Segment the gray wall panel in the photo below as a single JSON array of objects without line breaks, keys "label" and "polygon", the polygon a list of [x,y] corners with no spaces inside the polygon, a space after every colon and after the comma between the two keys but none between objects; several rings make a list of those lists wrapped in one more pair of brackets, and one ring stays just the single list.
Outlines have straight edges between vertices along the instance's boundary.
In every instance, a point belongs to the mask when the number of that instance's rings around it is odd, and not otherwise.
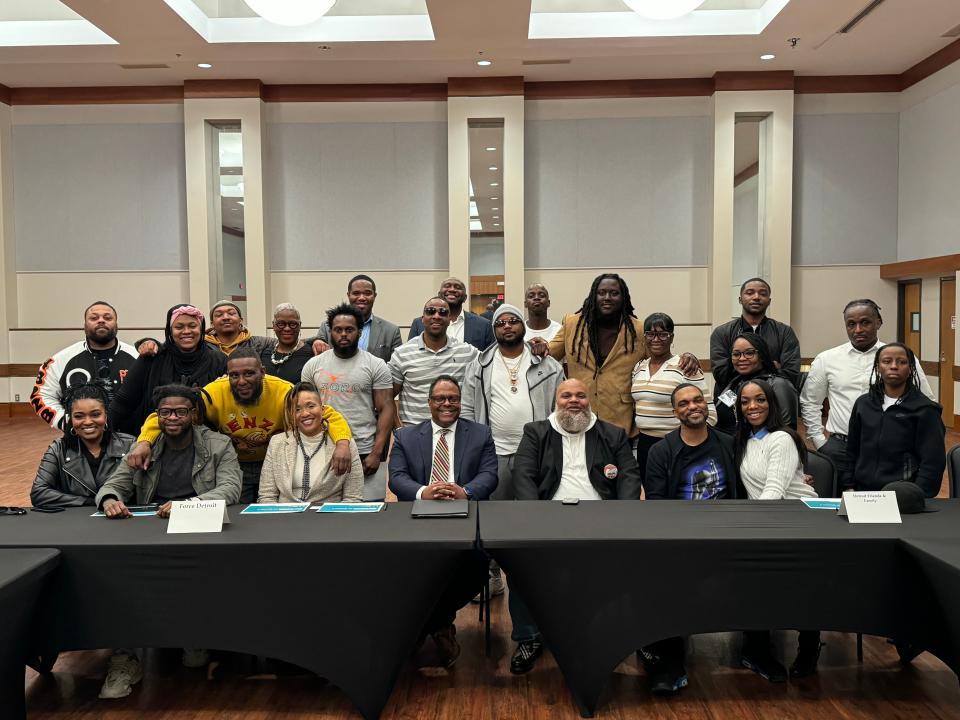
[{"label": "gray wall panel", "polygon": [[184,135],[182,124],[149,124],[49,125],[18,125],[13,128],[14,215],[18,271],[181,270],[187,267]]},{"label": "gray wall panel", "polygon": [[360,267],[383,269],[440,269],[448,266],[447,221],[446,124],[432,123],[333,123],[268,125],[264,186],[267,236],[273,270],[349,270]]}]

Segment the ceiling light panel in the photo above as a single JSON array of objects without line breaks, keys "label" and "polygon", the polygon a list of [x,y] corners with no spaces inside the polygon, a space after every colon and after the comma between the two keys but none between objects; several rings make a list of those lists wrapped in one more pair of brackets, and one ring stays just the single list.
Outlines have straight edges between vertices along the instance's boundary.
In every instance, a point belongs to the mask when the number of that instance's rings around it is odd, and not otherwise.
[{"label": "ceiling light panel", "polygon": [[339,0],[327,14],[308,24],[295,26],[277,24],[257,15],[245,2],[225,3],[208,0],[163,0],[166,4],[209,43],[364,42],[427,41],[435,39],[425,0]]},{"label": "ceiling light panel", "polygon": [[103,45],[117,45],[116,41],[63,3],[58,0],[6,0],[0,4],[0,47]]}]

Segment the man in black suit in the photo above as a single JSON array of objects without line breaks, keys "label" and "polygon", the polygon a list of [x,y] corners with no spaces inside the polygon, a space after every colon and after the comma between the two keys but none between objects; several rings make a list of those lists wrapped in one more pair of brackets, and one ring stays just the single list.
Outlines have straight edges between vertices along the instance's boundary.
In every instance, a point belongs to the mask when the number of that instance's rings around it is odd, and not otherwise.
[{"label": "man in black suit", "polygon": [[[366,351],[380,358],[385,362],[389,362],[394,349],[402,343],[400,331],[398,326],[372,314],[377,292],[375,283],[371,277],[362,274],[354,277],[348,282],[347,293],[347,302],[359,310],[364,319],[360,328],[359,349]],[[325,321],[318,331],[317,338],[325,344],[315,348],[315,355],[330,348],[330,325]]]},{"label": "man in black suit", "polygon": [[[579,380],[571,379],[559,384],[556,396],[556,410],[545,420],[527,423],[515,456],[514,471],[514,487],[517,500],[638,500],[641,492],[641,475],[628,438],[623,429],[601,420],[591,411],[587,387]],[[537,627],[524,603],[514,590],[509,594],[509,608],[513,625],[512,639],[519,644],[511,660],[510,670],[515,674],[529,672],[542,652],[542,642]]]},{"label": "man in black suit", "polygon": [[[450,322],[447,332],[447,336],[472,345],[481,352],[495,342],[492,326],[490,321],[481,316],[462,309],[467,297],[466,285],[459,278],[450,277],[443,281],[437,295],[448,303],[450,310]],[[424,330],[422,319],[418,317],[412,320],[408,340],[418,337]]]},{"label": "man in black suit", "polygon": [[[457,379],[447,375],[441,375],[432,382],[429,391],[430,420],[404,427],[396,431],[389,462],[389,485],[400,501],[469,499],[486,500],[497,486],[498,479],[495,447],[489,427],[460,418],[461,391]],[[484,584],[487,573],[487,560],[479,551],[451,574],[448,586],[435,607],[421,635],[431,634],[441,654],[443,666],[451,667],[460,653],[454,622],[458,610],[468,604]]]}]

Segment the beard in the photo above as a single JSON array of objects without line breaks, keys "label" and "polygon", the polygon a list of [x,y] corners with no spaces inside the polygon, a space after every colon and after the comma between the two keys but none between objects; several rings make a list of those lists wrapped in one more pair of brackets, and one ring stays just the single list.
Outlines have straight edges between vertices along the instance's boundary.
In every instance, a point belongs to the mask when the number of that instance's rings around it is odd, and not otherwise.
[{"label": "beard", "polygon": [[342,358],[346,358],[351,357],[358,352],[360,338],[358,334],[356,341],[347,346],[343,347],[334,344],[333,349],[336,356]]},{"label": "beard", "polygon": [[253,395],[248,399],[245,400],[240,398],[235,391],[231,385],[231,393],[236,403],[242,406],[251,406],[257,404],[263,393],[263,382],[261,381]]},{"label": "beard", "polygon": [[112,344],[115,340],[117,335],[117,331],[111,328],[105,328],[104,330],[99,332],[96,330],[92,331],[88,331],[85,333],[87,342],[103,345]]},{"label": "beard", "polygon": [[589,424],[591,419],[591,413],[589,409],[583,410],[573,410],[557,409],[556,414],[557,422],[566,432],[575,434],[583,432]]}]

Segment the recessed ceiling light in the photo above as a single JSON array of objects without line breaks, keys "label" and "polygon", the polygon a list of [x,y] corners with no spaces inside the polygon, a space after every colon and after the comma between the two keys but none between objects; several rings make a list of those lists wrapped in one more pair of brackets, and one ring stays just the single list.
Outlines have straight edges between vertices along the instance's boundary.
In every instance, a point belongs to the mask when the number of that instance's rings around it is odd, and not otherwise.
[{"label": "recessed ceiling light", "polygon": [[776,55],[771,53],[761,54],[760,59],[763,61],[769,61],[775,59]]},{"label": "recessed ceiling light", "polygon": [[494,215],[496,216],[492,216],[493,219],[498,220],[500,219],[500,216],[498,215]]},{"label": "recessed ceiling light", "polygon": [[491,182],[490,185],[492,187],[496,187],[500,184],[497,182]]},{"label": "recessed ceiling light", "polygon": [[497,148],[492,146],[488,147],[485,147],[486,151],[492,152],[497,150]]},{"label": "recessed ceiling light", "polygon": [[494,228],[495,227],[499,227],[500,225],[500,223],[493,223]]},{"label": "recessed ceiling light", "polygon": [[488,167],[488,170],[493,171],[497,171],[498,169],[498,167],[494,165],[492,165]]},{"label": "recessed ceiling light", "polygon": [[495,196],[493,196],[489,198],[490,200],[495,201],[499,199],[499,197]]},{"label": "recessed ceiling light", "polygon": [[476,61],[476,64],[481,67],[487,67],[491,65],[492,65],[492,61],[491,61],[487,59],[480,59]]},{"label": "recessed ceiling light", "polygon": [[494,211],[497,211],[501,208],[497,207],[492,207],[494,208],[490,208]]},{"label": "recessed ceiling light", "polygon": [[209,63],[199,63],[198,62],[197,67],[201,69],[209,69],[213,67],[213,65]]}]

